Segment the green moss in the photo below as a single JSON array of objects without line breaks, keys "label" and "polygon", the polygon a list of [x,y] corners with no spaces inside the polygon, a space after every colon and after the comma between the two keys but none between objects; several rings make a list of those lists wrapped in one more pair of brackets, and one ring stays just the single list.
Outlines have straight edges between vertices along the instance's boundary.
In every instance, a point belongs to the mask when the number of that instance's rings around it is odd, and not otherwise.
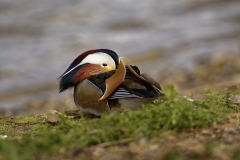
[{"label": "green moss", "polygon": [[[166,95],[163,98],[156,100],[154,104],[145,105],[141,109],[133,111],[127,111],[120,113],[104,114],[101,118],[89,119],[82,118],[73,120],[67,119],[64,114],[60,115],[61,123],[60,125],[54,126],[46,123],[47,118],[52,114],[40,116],[24,116],[4,118],[0,119],[0,135],[7,135],[8,138],[0,140],[0,159],[33,159],[37,157],[41,159],[50,155],[57,155],[74,148],[79,147],[85,147],[105,142],[129,138],[137,140],[143,137],[153,138],[164,132],[176,132],[186,128],[198,128],[216,124],[219,120],[224,120],[227,114],[237,112],[239,111],[240,107],[232,104],[229,100],[230,94],[239,94],[237,93],[230,93],[226,91],[214,90],[209,90],[204,93],[204,100],[198,100],[190,101],[185,98],[181,98],[177,97],[177,93],[171,85],[162,92]],[[168,155],[172,158],[172,153]]]}]

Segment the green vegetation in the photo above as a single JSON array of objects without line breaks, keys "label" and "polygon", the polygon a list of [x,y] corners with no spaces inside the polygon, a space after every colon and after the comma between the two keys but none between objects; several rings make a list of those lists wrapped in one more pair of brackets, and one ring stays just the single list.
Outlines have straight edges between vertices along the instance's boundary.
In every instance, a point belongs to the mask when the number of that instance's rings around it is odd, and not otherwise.
[{"label": "green vegetation", "polygon": [[[96,146],[104,143],[107,147],[109,141],[114,147],[109,147],[109,152],[113,152],[122,153],[120,146],[122,141],[126,145],[130,143],[137,143],[144,138],[149,140],[147,146],[153,143],[160,143],[158,137],[166,133],[178,137],[180,133],[187,129],[198,129],[204,127],[214,126],[220,122],[222,123],[227,120],[227,115],[239,112],[240,106],[232,103],[228,98],[232,95],[240,93],[240,91],[235,91],[215,90],[209,90],[204,92],[202,96],[202,100],[196,100],[189,98],[177,97],[177,93],[172,86],[168,86],[163,92],[166,96],[157,100],[152,104],[143,106],[141,109],[133,111],[127,111],[120,113],[105,114],[100,118],[91,119],[82,117],[77,119],[68,119],[65,113],[59,114],[60,123],[54,125],[46,122],[54,114],[42,115],[38,115],[11,117],[4,117],[0,119],[0,136],[6,135],[9,137],[0,139],[0,160],[5,159],[45,159],[51,157],[60,157],[63,159],[69,157],[69,154],[77,150],[80,157],[87,159],[89,158],[83,150],[86,148]],[[160,158],[167,159],[184,159],[183,153],[176,148],[166,153],[166,156]],[[207,154],[211,154],[212,150],[215,145],[211,144],[205,146]],[[131,155],[128,154],[130,160]]]}]

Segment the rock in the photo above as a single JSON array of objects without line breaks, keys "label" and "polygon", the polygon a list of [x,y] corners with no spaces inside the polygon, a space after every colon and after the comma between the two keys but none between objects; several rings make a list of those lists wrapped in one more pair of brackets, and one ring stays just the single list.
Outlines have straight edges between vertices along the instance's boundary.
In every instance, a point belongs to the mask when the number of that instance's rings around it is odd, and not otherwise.
[{"label": "rock", "polygon": [[232,103],[236,104],[240,104],[240,95],[234,95],[229,98],[229,99]]},{"label": "rock", "polygon": [[203,130],[202,129],[201,134],[207,136],[211,136],[212,134],[212,132],[208,130]]},{"label": "rock", "polygon": [[224,142],[227,143],[231,143],[235,140],[233,138],[228,136],[228,137],[224,139]]},{"label": "rock", "polygon": [[139,142],[141,144],[145,144],[149,141],[148,138],[144,137],[140,139]]},{"label": "rock", "polygon": [[0,139],[5,139],[9,136],[6,135],[0,135]]},{"label": "rock", "polygon": [[176,141],[177,139],[175,136],[171,135],[170,134],[167,138],[168,141]]},{"label": "rock", "polygon": [[89,132],[87,133],[90,135],[95,135],[100,132],[99,131],[98,129],[94,129]]},{"label": "rock", "polygon": [[50,117],[49,117],[47,121],[47,123],[51,124],[52,125],[59,125],[61,123],[61,119],[58,117],[60,116],[54,115]]},{"label": "rock", "polygon": [[225,133],[234,134],[239,134],[239,130],[238,132],[237,128],[230,128],[226,127],[224,130]]}]

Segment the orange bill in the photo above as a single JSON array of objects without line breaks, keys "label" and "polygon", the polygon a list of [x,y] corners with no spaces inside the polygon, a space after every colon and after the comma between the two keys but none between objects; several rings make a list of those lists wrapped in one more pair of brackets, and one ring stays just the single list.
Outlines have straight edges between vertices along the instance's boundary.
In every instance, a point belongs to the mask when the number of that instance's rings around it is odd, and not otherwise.
[{"label": "orange bill", "polygon": [[110,78],[106,79],[105,84],[106,82],[106,90],[105,92],[99,100],[104,100],[111,95],[124,80],[126,72],[126,66],[128,65],[129,61],[127,58],[121,57],[120,59],[120,63],[115,73]]}]

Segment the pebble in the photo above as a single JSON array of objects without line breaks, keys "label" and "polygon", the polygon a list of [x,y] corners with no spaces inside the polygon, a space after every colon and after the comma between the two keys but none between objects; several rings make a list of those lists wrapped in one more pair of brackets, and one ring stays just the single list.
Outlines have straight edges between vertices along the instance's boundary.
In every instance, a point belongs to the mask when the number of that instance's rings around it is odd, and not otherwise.
[{"label": "pebble", "polygon": [[0,135],[0,139],[5,139],[9,136],[6,135]]},{"label": "pebble", "polygon": [[47,123],[51,124],[52,125],[59,125],[61,123],[61,119],[58,117],[60,116],[54,115],[50,117],[49,117],[47,121]]},{"label": "pebble", "polygon": [[211,136],[212,134],[212,132],[208,130],[202,130],[201,133],[202,135]]},{"label": "pebble", "polygon": [[239,134],[239,131],[235,128],[228,128],[228,127],[224,129],[225,134],[226,133],[233,134]]},{"label": "pebble", "polygon": [[233,138],[232,137],[228,137],[225,139],[225,143],[232,143],[233,142]]},{"label": "pebble", "polygon": [[94,129],[89,132],[87,133],[90,135],[95,135],[100,132],[99,131],[98,129]]},{"label": "pebble", "polygon": [[145,137],[144,137],[139,140],[140,144],[146,144],[148,141],[149,140]]},{"label": "pebble", "polygon": [[167,138],[168,141],[174,141],[178,139],[175,137],[175,136],[169,135]]},{"label": "pebble", "polygon": [[240,95],[234,95],[229,98],[229,99],[232,103],[236,104],[240,104]]}]

